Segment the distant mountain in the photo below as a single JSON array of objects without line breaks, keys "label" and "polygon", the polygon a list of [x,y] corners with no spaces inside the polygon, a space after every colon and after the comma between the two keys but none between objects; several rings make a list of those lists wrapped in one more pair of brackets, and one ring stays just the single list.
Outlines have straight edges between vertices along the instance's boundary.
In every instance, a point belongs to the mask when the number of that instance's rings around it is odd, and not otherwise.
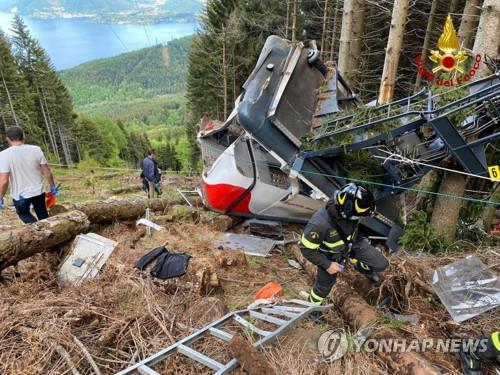
[{"label": "distant mountain", "polygon": [[205,0],[84,0],[0,0],[0,11],[9,12],[16,12],[30,17],[47,19],[56,18],[86,17],[98,22],[142,22],[147,23],[154,22],[182,20],[190,21],[203,10]]},{"label": "distant mountain", "polygon": [[187,69],[187,56],[191,47],[191,36],[170,41],[166,46],[161,45],[150,47],[120,55],[115,57],[91,61],[60,73],[61,77],[66,84],[73,98],[76,108],[93,104],[113,101],[151,98],[157,96],[184,92],[185,88]]}]

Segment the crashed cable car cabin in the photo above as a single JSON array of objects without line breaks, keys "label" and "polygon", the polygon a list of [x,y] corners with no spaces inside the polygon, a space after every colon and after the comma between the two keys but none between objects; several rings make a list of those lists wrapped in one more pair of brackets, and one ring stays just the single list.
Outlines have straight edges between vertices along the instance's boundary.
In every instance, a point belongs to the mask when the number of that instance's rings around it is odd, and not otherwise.
[{"label": "crashed cable car cabin", "polygon": [[[485,145],[500,138],[498,130],[500,86],[499,73],[464,87],[466,94],[460,99],[444,104],[440,96],[424,89],[412,96],[383,105],[364,106],[341,77],[333,63],[323,64],[313,41],[308,48],[301,43],[293,43],[276,36],[269,36],[254,69],[243,87],[243,92],[237,100],[233,111],[224,123],[202,119],[198,140],[203,154],[203,194],[206,205],[212,210],[226,214],[304,223],[339,187],[349,181],[343,160],[350,154],[363,151],[375,160],[379,171],[377,183],[367,185],[374,193],[377,203],[376,215],[361,221],[365,234],[386,237],[402,230],[397,224],[398,212],[393,197],[415,184],[432,168],[449,155],[453,155],[465,171],[472,174],[485,175],[487,171]],[[468,113],[460,124],[452,123],[459,113]],[[361,106],[367,109],[362,117],[355,109]]]}]

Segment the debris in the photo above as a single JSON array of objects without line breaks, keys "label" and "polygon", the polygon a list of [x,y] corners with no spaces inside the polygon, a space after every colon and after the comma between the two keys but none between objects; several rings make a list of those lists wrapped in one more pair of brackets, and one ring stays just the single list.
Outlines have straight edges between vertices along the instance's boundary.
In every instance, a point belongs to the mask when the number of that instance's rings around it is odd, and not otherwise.
[{"label": "debris", "polygon": [[247,255],[267,257],[272,250],[279,242],[270,239],[249,235],[230,233],[223,233],[215,240],[215,244],[217,247],[221,247],[225,249],[239,249],[244,251]]},{"label": "debris", "polygon": [[76,235],[86,230],[89,226],[89,221],[87,217],[83,212],[77,211],[71,211],[28,225],[26,225],[5,231],[0,231],[0,271],[16,263],[37,253],[40,253],[50,249],[71,239]]},{"label": "debris", "polygon": [[235,218],[225,215],[217,215],[212,221],[212,225],[214,229],[218,231],[225,232],[232,228],[236,223],[237,222]]},{"label": "debris", "polygon": [[177,192],[187,204],[191,207],[195,206],[191,203],[191,202],[187,197],[187,195],[196,195],[197,197],[201,197],[201,192],[198,190],[183,190],[177,189]]},{"label": "debris", "polygon": [[282,288],[280,284],[276,282],[270,282],[265,285],[258,291],[256,293],[254,296],[254,300],[265,299],[269,299],[275,296],[280,294],[282,292]]},{"label": "debris", "polygon": [[153,222],[144,218],[138,220],[136,224],[139,225],[144,225],[157,231],[161,231],[164,228],[157,224],[156,224]]},{"label": "debris", "polygon": [[244,222],[243,226],[249,230],[251,234],[259,236],[266,237],[279,240],[283,239],[283,234],[282,223],[274,221],[255,219],[250,219]]},{"label": "debris", "polygon": [[156,265],[151,269],[150,274],[154,277],[161,279],[168,279],[183,276],[187,271],[188,263],[191,257],[189,254],[183,253],[169,253],[164,244],[159,247],[154,249],[142,257],[135,263],[134,267],[142,271],[156,259]]},{"label": "debris", "polygon": [[98,276],[99,272],[117,245],[117,242],[90,232],[89,234],[79,235],[75,238],[68,255],[62,264],[57,274],[58,281],[64,284],[80,285],[86,278],[94,278]]},{"label": "debris", "polygon": [[289,265],[299,270],[302,270],[303,269],[301,265],[296,261],[292,259],[288,259],[287,261]]},{"label": "debris", "polygon": [[252,346],[250,342],[241,335],[239,334],[233,336],[227,347],[230,354],[239,362],[242,369],[250,375],[271,375],[275,373],[269,366],[264,357],[256,348]]},{"label": "debris", "polygon": [[387,314],[387,316],[392,319],[394,319],[402,321],[407,322],[412,325],[417,325],[419,321],[419,319],[417,315],[415,314],[406,314],[408,315],[394,313],[391,313]]},{"label": "debris", "polygon": [[462,322],[495,308],[500,306],[500,280],[495,273],[488,268],[480,259],[475,256],[469,255],[469,256],[437,269],[433,273],[430,281],[433,288],[441,301],[455,321]]},{"label": "debris", "polygon": [[220,267],[239,266],[246,266],[247,262],[245,254],[243,251],[233,250],[229,251],[223,250],[215,250],[213,253],[215,259]]}]

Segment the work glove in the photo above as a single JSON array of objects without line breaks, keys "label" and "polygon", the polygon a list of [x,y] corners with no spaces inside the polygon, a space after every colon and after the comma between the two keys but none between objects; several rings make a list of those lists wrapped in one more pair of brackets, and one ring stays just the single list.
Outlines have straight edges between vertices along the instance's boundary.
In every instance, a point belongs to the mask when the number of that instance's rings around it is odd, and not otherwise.
[{"label": "work glove", "polygon": [[52,195],[52,196],[56,196],[58,194],[58,190],[57,186],[51,186],[50,191]]},{"label": "work glove", "polygon": [[0,210],[6,209],[5,208],[4,203],[4,199],[2,198],[0,198]]},{"label": "work glove", "polygon": [[155,184],[155,186],[157,189],[161,189],[161,183],[159,182]]}]

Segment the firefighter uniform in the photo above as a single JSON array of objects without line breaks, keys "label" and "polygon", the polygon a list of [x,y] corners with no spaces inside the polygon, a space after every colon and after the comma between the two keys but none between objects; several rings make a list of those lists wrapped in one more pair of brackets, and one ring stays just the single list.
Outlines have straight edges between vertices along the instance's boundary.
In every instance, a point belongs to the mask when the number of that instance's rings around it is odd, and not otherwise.
[{"label": "firefighter uniform", "polygon": [[[317,276],[309,297],[309,301],[320,305],[328,295],[336,281],[336,274],[330,274],[326,271],[330,266],[331,262],[340,262],[347,256],[348,247],[342,240],[343,234],[352,245],[349,257],[357,270],[366,275],[382,271],[388,267],[388,260],[364,238],[358,238],[357,234],[358,220],[351,220],[343,218],[339,215],[332,216],[326,208],[320,208],[312,216],[305,228],[300,243],[301,252],[306,259],[317,266]],[[337,230],[337,226],[343,231],[341,236]]]},{"label": "firefighter uniform", "polygon": [[500,364],[500,331],[495,331],[491,335],[481,338],[484,340],[484,344],[471,351],[465,351],[462,347],[458,354],[459,359],[461,364],[462,370],[465,375],[482,375],[481,367],[482,361],[496,361]]}]

